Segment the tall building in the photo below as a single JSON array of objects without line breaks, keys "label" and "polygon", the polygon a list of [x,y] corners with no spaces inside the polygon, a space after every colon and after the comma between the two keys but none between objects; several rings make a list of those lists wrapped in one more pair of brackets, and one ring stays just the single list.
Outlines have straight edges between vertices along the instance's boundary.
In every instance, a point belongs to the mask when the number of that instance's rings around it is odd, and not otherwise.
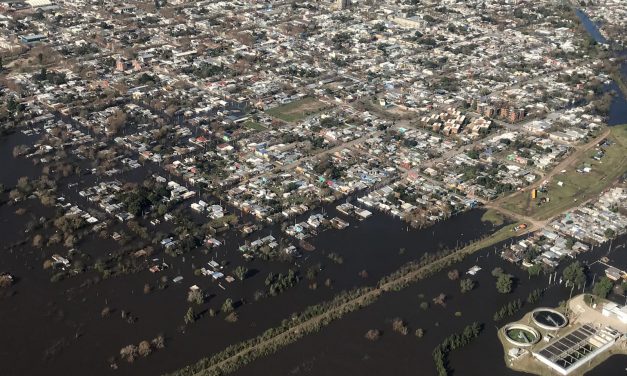
[{"label": "tall building", "polygon": [[345,9],[349,7],[351,3],[351,1],[349,0],[336,0],[336,5],[338,9]]}]

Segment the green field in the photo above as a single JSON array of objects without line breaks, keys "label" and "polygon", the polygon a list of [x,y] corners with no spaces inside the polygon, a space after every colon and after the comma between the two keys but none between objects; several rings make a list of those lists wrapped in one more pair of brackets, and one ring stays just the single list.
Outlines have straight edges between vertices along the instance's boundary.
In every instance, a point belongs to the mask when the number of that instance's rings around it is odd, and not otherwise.
[{"label": "green field", "polygon": [[328,106],[326,104],[312,97],[305,97],[305,98],[289,103],[270,109],[266,111],[269,115],[287,122],[293,122],[301,120],[308,116],[319,112]]},{"label": "green field", "polygon": [[[547,219],[574,207],[598,194],[611,184],[621,175],[627,171],[627,125],[613,126],[608,138],[613,144],[605,149],[605,154],[599,162],[592,158],[596,153],[598,149],[592,149],[582,155],[582,158],[568,168],[565,173],[559,173],[553,176],[547,187],[547,193],[539,192],[537,200],[532,200],[528,191],[518,193],[506,199],[503,203],[503,207],[517,213],[533,217],[537,219]],[[585,165],[592,169],[589,173],[580,173],[575,170]],[[543,197],[549,198],[549,202],[539,203]],[[562,182],[562,187],[557,183]]]},{"label": "green field", "polygon": [[502,225],[504,223],[504,219],[502,215],[498,212],[496,210],[490,209],[489,209],[482,215],[481,220],[481,221],[486,222],[491,222],[493,225],[498,226]]}]

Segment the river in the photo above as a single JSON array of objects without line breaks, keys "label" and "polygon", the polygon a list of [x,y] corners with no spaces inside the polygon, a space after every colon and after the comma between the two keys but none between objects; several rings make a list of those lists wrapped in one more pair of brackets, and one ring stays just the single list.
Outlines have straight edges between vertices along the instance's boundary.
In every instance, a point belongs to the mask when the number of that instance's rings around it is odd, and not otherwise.
[{"label": "river", "polygon": [[[615,82],[611,82],[606,88],[606,90],[614,91],[616,94],[611,104],[608,116],[607,124],[611,126],[627,123],[627,101],[624,94]],[[594,40],[598,43],[608,45],[608,42],[599,29],[597,24],[591,20],[585,12],[577,8],[576,13],[585,29]],[[619,73],[624,81],[627,80],[627,62],[622,64],[619,70]],[[617,56],[627,56],[627,51],[626,50],[615,51]]]}]

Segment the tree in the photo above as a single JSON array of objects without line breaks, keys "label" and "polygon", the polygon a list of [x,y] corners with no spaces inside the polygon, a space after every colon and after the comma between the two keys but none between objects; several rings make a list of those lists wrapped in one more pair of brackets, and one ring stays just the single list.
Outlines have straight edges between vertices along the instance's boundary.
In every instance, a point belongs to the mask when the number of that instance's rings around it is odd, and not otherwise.
[{"label": "tree", "polygon": [[605,299],[609,294],[613,287],[613,281],[611,280],[607,277],[603,277],[594,285],[593,289],[593,293],[599,297]]},{"label": "tree", "polygon": [[157,349],[161,349],[165,348],[165,339],[163,335],[158,335],[158,336],[154,338],[151,342],[153,347]]},{"label": "tree", "polygon": [[144,357],[148,356],[152,351],[151,345],[149,341],[143,340],[145,341],[140,342],[138,348],[138,354]]},{"label": "tree", "polygon": [[530,304],[533,304],[539,301],[541,298],[543,294],[543,291],[540,289],[536,289],[529,293],[529,294],[527,298],[527,302]]},{"label": "tree", "polygon": [[584,267],[580,263],[579,261],[575,261],[566,267],[563,272],[563,277],[567,282],[571,282],[579,286],[583,285],[586,281],[586,276]]},{"label": "tree", "polygon": [[419,338],[422,338],[424,335],[424,330],[425,329],[419,328],[415,330],[415,336]]},{"label": "tree", "polygon": [[467,278],[460,280],[460,289],[462,293],[465,293],[471,291],[475,286],[475,282],[471,279]]},{"label": "tree", "polygon": [[107,120],[107,132],[108,132],[115,135],[126,122],[127,118],[126,114],[121,110],[117,110],[115,113],[110,116]]},{"label": "tree", "polygon": [[121,358],[126,360],[130,363],[134,361],[138,354],[138,350],[137,346],[133,345],[128,345],[120,350],[120,356]]},{"label": "tree", "polygon": [[192,307],[189,307],[184,317],[184,320],[185,324],[189,324],[195,322],[196,318],[194,311]]},{"label": "tree", "polygon": [[7,109],[9,113],[13,115],[17,111],[18,107],[18,104],[14,96],[10,96],[7,103]]},{"label": "tree", "polygon": [[511,292],[513,282],[512,280],[512,276],[508,274],[502,273],[504,274],[499,275],[496,282],[496,287],[498,292],[506,294]]},{"label": "tree", "polygon": [[393,330],[403,335],[407,335],[409,330],[407,326],[403,320],[399,318],[395,318],[392,322],[392,324]]},{"label": "tree", "polygon": [[202,290],[198,289],[194,289],[189,291],[187,299],[188,302],[193,303],[200,305],[204,302],[204,294]]},{"label": "tree", "polygon": [[232,312],[225,317],[225,321],[232,323],[237,322],[239,318],[236,312]]},{"label": "tree", "polygon": [[246,267],[242,266],[238,266],[238,267],[234,269],[233,274],[241,281],[242,281],[246,278],[248,273],[248,269]]},{"label": "tree", "polygon": [[233,311],[234,309],[234,307],[233,302],[231,298],[227,298],[223,304],[221,310],[225,313],[229,313]]},{"label": "tree", "polygon": [[535,264],[533,265],[527,269],[528,272],[530,276],[538,276],[542,270],[542,265],[538,264]]}]

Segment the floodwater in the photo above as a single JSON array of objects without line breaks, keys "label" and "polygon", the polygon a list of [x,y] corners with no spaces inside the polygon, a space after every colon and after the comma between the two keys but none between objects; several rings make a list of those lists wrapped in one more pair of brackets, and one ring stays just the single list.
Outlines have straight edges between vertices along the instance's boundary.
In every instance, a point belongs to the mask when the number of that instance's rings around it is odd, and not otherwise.
[{"label": "floodwater", "polygon": [[[495,255],[493,247],[469,257],[461,263],[439,273],[428,279],[418,282],[399,292],[387,292],[375,303],[361,310],[349,314],[340,320],[332,323],[317,333],[310,335],[270,356],[258,359],[234,374],[241,376],[259,375],[259,369],[263,369],[267,374],[288,375],[325,375],[348,374],[373,375],[397,375],[436,374],[431,352],[448,335],[461,331],[463,327],[475,321],[484,324],[483,333],[468,346],[450,353],[449,365],[455,375],[521,375],[506,367],[502,346],[497,337],[497,328],[508,322],[517,320],[530,310],[540,306],[556,307],[560,301],[568,299],[571,290],[559,285],[548,286],[548,276],[541,276],[530,279],[525,271]],[[495,323],[492,316],[500,307],[517,298],[525,301],[528,294],[536,288],[546,289],[543,298],[534,305],[525,303],[521,311],[508,319]],[[475,264],[483,268],[473,279],[479,284],[473,291],[463,294],[459,291],[459,281],[451,281],[447,276],[447,272],[455,267],[462,275]],[[514,292],[505,295],[497,292],[491,270],[497,266],[516,277]],[[627,364],[627,356],[613,356],[589,375],[622,375]],[[627,265],[627,252],[623,246],[609,254],[611,261],[617,265]],[[409,334],[405,336],[393,331],[391,321],[398,316],[409,326]],[[607,253],[608,245],[597,248],[582,257],[583,261],[590,263]],[[380,339],[373,342],[363,337],[369,329],[380,329],[383,333]],[[446,308],[432,304],[431,299],[441,293],[447,294]],[[418,338],[413,334],[416,328],[424,329],[424,338]],[[425,301],[430,303],[429,309],[423,310],[418,304]],[[614,242],[614,246],[627,242],[627,236]],[[591,273],[602,271],[596,263],[591,269]],[[619,301],[624,297],[612,296]]]},{"label": "floodwater", "polygon": [[[0,205],[0,271],[9,271],[18,278],[14,287],[0,291],[0,375],[85,375],[88,369],[90,375],[154,375],[175,370],[280,324],[281,320],[313,304],[330,299],[341,290],[375,284],[377,280],[409,261],[419,259],[423,253],[455,247],[495,231],[491,225],[480,221],[482,210],[473,210],[422,230],[410,230],[401,221],[379,213],[362,222],[347,217],[351,225],[348,229],[326,231],[311,241],[317,248],[292,263],[255,260],[245,263],[236,248],[245,241],[236,234],[228,234],[226,245],[208,254],[195,251],[182,258],[173,259],[158,252],[155,257],[163,258],[172,268],[157,275],[147,271],[96,281],[96,272],[87,272],[56,283],[49,282],[52,272],[41,267],[53,253],[66,253],[61,245],[36,249],[31,246],[31,228],[50,236],[53,228],[36,229],[40,217],[52,218],[54,209],[41,207],[35,200],[27,200],[15,206]],[[508,375],[491,318],[497,308],[516,297],[525,298],[529,291],[546,283],[542,278],[528,280],[519,269],[502,261],[489,248],[456,266],[462,272],[476,263],[485,268],[476,278],[480,286],[470,293],[460,294],[458,282],[449,281],[444,272],[397,292],[386,294],[373,305],[353,313],[271,356],[260,359],[238,372],[243,375],[271,374],[302,374],[321,375],[352,371],[364,374],[416,374],[417,370],[433,373],[432,348],[446,336],[474,320],[486,323],[485,331],[474,343],[450,356],[451,367],[460,375],[489,374]],[[32,144],[40,136],[26,136],[19,132],[0,139],[0,160],[11,165],[0,169],[0,183],[11,188],[21,176],[36,178],[41,170],[29,160],[11,157],[13,148],[20,144]],[[318,289],[309,289],[307,279],[278,296],[254,300],[255,290],[264,290],[264,280],[269,272],[286,272],[288,268],[298,268],[303,275],[307,267],[320,263],[324,267],[316,279]],[[251,270],[251,276],[243,282],[224,283],[224,290],[207,278],[194,276],[193,271],[212,259],[228,262],[227,272],[242,264]],[[166,336],[166,348],[129,364],[118,361],[119,370],[110,370],[108,358],[116,356],[122,347],[154,338],[161,333]],[[93,260],[106,257],[121,246],[112,240],[90,235],[76,247]],[[195,308],[201,319],[186,328],[182,327],[183,317],[189,305],[186,301],[187,289],[195,283],[209,294],[208,302]],[[61,194],[84,209],[94,209],[69,183],[80,182],[81,189],[94,184],[98,178],[91,175],[66,178],[59,182]],[[515,292],[508,295],[497,294],[489,272],[496,264],[519,278]],[[206,313],[209,308],[218,309],[227,297],[243,304],[237,308],[239,322],[226,323],[222,314],[212,318]],[[425,337],[403,336],[392,331],[390,319],[397,316],[406,320],[411,328],[425,328]],[[152,165],[114,176],[123,181],[139,182],[160,168]],[[617,374],[625,364],[625,357],[614,357],[590,374]],[[172,277],[184,276],[184,282],[143,294],[144,283],[156,286],[162,276]],[[551,286],[540,304],[551,306],[568,296],[560,286]],[[446,308],[434,306],[423,312],[417,305],[422,301],[429,301],[441,291],[449,296]],[[612,105],[609,124],[627,123],[626,105]],[[365,341],[363,334],[373,327],[384,331],[382,338],[376,342]],[[281,239],[280,230],[275,226],[256,233],[251,239],[270,233]],[[330,252],[338,253],[345,261],[340,265],[332,262],[325,256]],[[150,231],[172,232],[174,225],[165,223]],[[132,324],[121,319],[122,309],[138,320]],[[100,313],[105,306],[114,309],[110,317],[102,318]],[[331,218],[337,214],[332,205],[325,208]],[[113,224],[109,231],[123,229],[121,224]],[[14,213],[19,207],[27,210],[22,216]],[[327,277],[333,281],[332,287],[323,286]],[[368,278],[358,276],[361,270],[367,270]],[[625,255],[625,248],[612,257]]]},{"label": "floodwater", "polygon": [[41,171],[41,166],[34,166],[31,160],[23,158],[13,158],[13,151],[14,147],[24,144],[29,146],[36,142],[41,137],[38,135],[25,135],[20,132],[17,132],[9,136],[0,137],[0,161],[4,161],[10,163],[10,165],[5,165],[0,168],[0,183],[7,187],[11,187],[15,185],[20,177],[26,176],[30,178],[38,177]]},{"label": "floodwater", "polygon": [[[108,359],[117,355],[122,347],[152,339],[162,332],[166,338],[166,348],[129,364],[119,361],[116,375],[153,375],[175,370],[221,350],[227,346],[258,335],[268,328],[278,326],[282,319],[311,305],[330,299],[341,290],[370,285],[408,261],[419,259],[423,253],[456,247],[494,231],[493,225],[480,221],[482,210],[475,210],[461,214],[422,230],[411,230],[401,221],[381,213],[361,222],[349,217],[350,227],[344,230],[329,230],[310,240],[316,247],[315,251],[307,252],[293,264],[283,262],[255,260],[246,263],[236,249],[244,240],[235,234],[228,235],[224,246],[206,255],[197,251],[175,259],[158,252],[154,254],[172,266],[164,272],[155,274],[146,271],[96,281],[97,274],[91,270],[55,283],[49,282],[52,272],[41,267],[55,253],[65,254],[67,250],[60,244],[36,250],[31,244],[32,232],[24,233],[27,227],[50,237],[54,228],[38,228],[36,224],[41,217],[52,218],[54,209],[43,207],[33,198],[15,205],[0,205],[1,228],[0,271],[9,271],[19,279],[14,286],[0,292],[0,328],[4,340],[0,342],[0,375],[38,375],[49,374],[84,375],[87,368],[91,375],[111,374]],[[311,290],[306,279],[278,296],[254,300],[255,290],[265,290],[264,281],[269,272],[286,272],[288,268],[299,269],[302,276],[308,267],[320,263],[323,267],[316,279],[319,288]],[[243,282],[223,283],[224,290],[208,278],[193,275],[193,271],[212,259],[228,262],[227,273],[242,264],[251,270],[251,276]],[[87,237],[75,247],[86,254],[88,264],[99,258],[105,259],[120,246],[110,238],[102,239],[94,234]],[[186,301],[188,288],[195,283],[210,295],[206,303],[195,308],[201,317],[196,323],[183,328],[183,317],[189,305]],[[77,194],[77,188],[68,188],[68,183],[80,181],[80,187],[87,187],[97,180],[93,175],[65,178],[59,184],[61,194],[84,209],[94,208]],[[242,303],[237,309],[239,322],[227,324],[223,314],[209,318],[208,308],[218,310],[227,297]],[[166,289],[143,294],[144,283],[156,286],[163,275],[171,279],[179,275],[185,278],[180,284],[170,283]],[[10,185],[30,170],[35,177],[39,169],[27,161],[23,169],[5,177]],[[140,168],[125,174],[120,180],[140,181],[150,173],[149,168]],[[15,135],[0,141],[0,150],[10,154],[14,144],[25,142],[12,140]],[[270,232],[277,238],[283,237],[277,227],[270,227],[252,236],[251,241]],[[345,261],[340,265],[331,262],[326,256],[330,251],[341,255]],[[121,318],[123,309],[137,319],[132,325]],[[171,233],[173,224],[163,223],[157,230]],[[108,318],[100,317],[104,306],[114,310]],[[331,205],[325,208],[330,217],[337,214]],[[123,225],[113,224],[108,231],[121,230]],[[16,208],[27,209],[24,215],[15,215]],[[331,288],[323,285],[327,277],[332,280]],[[367,270],[368,278],[358,276],[361,270]]]}]

